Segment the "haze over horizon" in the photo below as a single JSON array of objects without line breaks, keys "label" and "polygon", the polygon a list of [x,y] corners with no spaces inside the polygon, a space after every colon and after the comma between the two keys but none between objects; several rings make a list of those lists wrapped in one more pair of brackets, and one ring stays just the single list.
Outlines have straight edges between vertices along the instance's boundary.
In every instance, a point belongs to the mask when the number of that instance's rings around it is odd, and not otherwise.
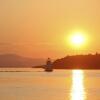
[{"label": "haze over horizon", "polygon": [[74,48],[70,48],[64,38],[68,39],[67,38],[71,31],[72,31],[76,30],[86,32],[84,33],[88,35],[89,42],[87,46],[86,44],[86,47],[80,49],[78,53],[85,54],[91,53],[100,52],[99,44],[100,36],[100,28],[99,30],[100,22],[100,1],[98,0],[70,0],[72,1],[66,0],[28,0],[30,1],[24,0],[0,0],[0,54],[8,53],[12,53],[17,54],[23,56],[35,58],[45,58],[49,57],[54,58],[58,58],[63,57],[69,54],[73,55],[75,52]]}]

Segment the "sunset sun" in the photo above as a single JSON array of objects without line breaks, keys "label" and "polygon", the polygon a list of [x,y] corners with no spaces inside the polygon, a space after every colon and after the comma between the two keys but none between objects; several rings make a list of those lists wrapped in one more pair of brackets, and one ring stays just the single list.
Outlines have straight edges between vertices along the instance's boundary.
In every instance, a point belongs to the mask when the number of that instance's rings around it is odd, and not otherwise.
[{"label": "sunset sun", "polygon": [[71,45],[72,46],[77,47],[81,47],[85,44],[86,40],[86,37],[84,36],[85,35],[80,32],[75,32],[75,33],[71,35],[70,34],[69,41]]}]

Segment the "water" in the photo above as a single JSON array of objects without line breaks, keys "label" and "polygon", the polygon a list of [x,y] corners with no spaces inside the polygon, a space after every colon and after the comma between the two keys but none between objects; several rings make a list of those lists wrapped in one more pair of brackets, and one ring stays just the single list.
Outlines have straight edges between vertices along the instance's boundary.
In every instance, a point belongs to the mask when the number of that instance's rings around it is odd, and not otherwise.
[{"label": "water", "polygon": [[11,69],[7,68],[9,69],[0,69],[0,100],[100,100],[100,71],[94,70],[84,70],[86,71],[78,70],[55,70],[54,72],[48,73],[43,71],[43,69],[20,69],[22,68],[16,69]]}]

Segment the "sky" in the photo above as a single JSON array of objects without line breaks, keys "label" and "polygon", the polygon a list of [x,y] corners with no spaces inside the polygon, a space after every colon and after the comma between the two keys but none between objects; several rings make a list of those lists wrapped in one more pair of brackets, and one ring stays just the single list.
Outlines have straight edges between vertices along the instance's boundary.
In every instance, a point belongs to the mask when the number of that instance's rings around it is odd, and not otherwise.
[{"label": "sky", "polygon": [[[59,58],[63,57],[67,55],[72,55],[75,53],[87,54],[90,53],[100,52],[99,44],[100,36],[100,0],[0,0],[0,54],[7,53],[13,53],[18,54],[24,56],[36,58],[45,58],[49,57],[54,58]],[[68,45],[67,41],[66,41],[68,36],[71,32],[76,30],[83,31],[88,37],[88,43],[85,47],[80,49],[78,52]]]}]

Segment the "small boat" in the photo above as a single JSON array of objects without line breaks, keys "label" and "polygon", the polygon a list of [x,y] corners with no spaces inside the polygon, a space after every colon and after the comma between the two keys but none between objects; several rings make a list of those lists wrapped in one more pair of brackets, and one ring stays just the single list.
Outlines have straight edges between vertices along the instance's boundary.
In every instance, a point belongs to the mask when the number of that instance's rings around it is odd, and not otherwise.
[{"label": "small boat", "polygon": [[48,58],[46,63],[45,70],[47,72],[52,72],[53,70],[52,63],[50,58]]},{"label": "small boat", "polygon": [[52,72],[54,70],[52,69],[45,69],[46,72]]}]

